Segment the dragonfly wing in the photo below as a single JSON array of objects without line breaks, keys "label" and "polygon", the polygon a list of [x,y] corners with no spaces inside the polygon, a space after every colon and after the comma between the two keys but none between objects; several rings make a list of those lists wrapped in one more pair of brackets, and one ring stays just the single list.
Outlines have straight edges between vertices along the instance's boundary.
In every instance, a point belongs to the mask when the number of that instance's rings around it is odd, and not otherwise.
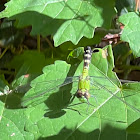
[{"label": "dragonfly wing", "polygon": [[[136,113],[135,118],[136,119],[138,119],[140,114],[140,105],[135,105],[137,104],[135,103],[140,104],[140,96],[138,96],[138,94],[135,96],[130,96],[130,98],[125,98],[126,94],[127,94],[133,89],[129,89],[129,91],[125,89],[124,88],[123,84],[121,88],[120,89],[117,85],[113,85],[115,84],[109,81],[111,80],[108,81],[104,79],[102,83],[99,83],[96,79],[93,81],[91,81],[91,83],[94,88],[90,90],[90,94],[95,98],[93,103],[97,105],[95,106],[98,107],[94,110],[98,111],[100,110],[101,117],[102,116],[104,116],[103,112],[101,108],[105,108],[107,106],[109,111],[110,108],[117,110],[118,107],[120,109],[118,110],[123,110],[122,113],[127,113],[123,116],[128,115],[128,110],[131,110]],[[135,90],[130,92],[133,94],[137,92],[137,93],[139,93]],[[133,85],[137,83],[132,83],[129,85]],[[90,98],[91,103],[93,99]],[[114,109],[113,107],[114,105]],[[119,120],[121,120],[120,118]],[[140,92],[140,89],[139,90]]]},{"label": "dragonfly wing", "polygon": [[121,79],[120,81],[117,77],[115,78],[109,78],[108,76],[104,75],[102,77],[100,76],[90,76],[90,80],[91,82],[102,83],[104,85],[111,87],[118,86],[116,87],[121,87]]},{"label": "dragonfly wing", "polygon": [[131,92],[133,95],[135,91],[136,92],[138,93],[137,90],[138,90],[140,94],[140,88],[136,90],[134,86],[137,83],[132,83],[131,86],[133,85],[133,87],[124,87],[124,84],[120,89],[118,86],[104,78],[104,80],[102,80],[102,83],[99,83],[98,79],[96,79],[97,78],[91,80],[91,88],[89,92],[91,96],[91,98],[89,98],[89,102],[91,105],[85,102],[85,103],[78,104],[79,102],[77,98],[75,99],[74,99],[73,103],[69,105],[69,108],[73,108],[71,109],[76,110],[81,113],[79,114],[86,115],[91,115],[89,116],[94,118],[92,119],[98,118],[101,120],[109,121],[113,122],[120,122],[130,124],[134,121],[138,119],[140,116],[140,98],[139,94],[135,94],[138,96],[131,96],[127,98],[125,98],[126,95],[124,94],[128,94],[128,90],[132,89],[131,90]]},{"label": "dragonfly wing", "polygon": [[[71,83],[79,80],[79,77],[77,76],[73,77],[68,77],[65,79],[59,79],[50,81],[46,81],[34,83],[31,83],[32,88],[27,92],[22,101],[22,105],[24,106],[28,106],[28,105],[33,103],[36,102],[35,104],[37,104],[44,101],[49,95],[53,93],[58,92],[60,87],[63,87],[69,84],[71,84]],[[40,101],[40,102],[37,101],[41,100]]]}]

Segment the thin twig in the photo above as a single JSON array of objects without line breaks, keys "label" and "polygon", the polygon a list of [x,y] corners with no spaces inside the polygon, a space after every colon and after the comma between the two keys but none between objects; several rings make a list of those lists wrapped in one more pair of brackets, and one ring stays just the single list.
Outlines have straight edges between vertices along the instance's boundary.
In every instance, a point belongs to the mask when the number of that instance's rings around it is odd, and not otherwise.
[{"label": "thin twig", "polygon": [[54,48],[51,42],[48,38],[45,38],[46,41],[51,48]]},{"label": "thin twig", "polygon": [[137,12],[137,11],[139,4],[139,0],[134,1],[136,2],[135,12]]},{"label": "thin twig", "polygon": [[37,35],[37,49],[39,53],[40,51],[40,35]]},{"label": "thin twig", "polygon": [[10,47],[6,47],[0,56],[0,60],[1,59],[9,48]]}]

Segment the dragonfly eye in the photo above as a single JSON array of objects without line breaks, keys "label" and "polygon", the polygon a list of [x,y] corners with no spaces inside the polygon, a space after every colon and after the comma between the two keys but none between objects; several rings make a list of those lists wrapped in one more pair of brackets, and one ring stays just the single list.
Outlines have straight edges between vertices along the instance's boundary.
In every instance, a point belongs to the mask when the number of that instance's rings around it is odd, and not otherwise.
[{"label": "dragonfly eye", "polygon": [[82,91],[80,90],[78,90],[76,94],[77,99],[78,98],[82,98],[84,95]]},{"label": "dragonfly eye", "polygon": [[90,97],[90,95],[88,91],[87,90],[84,94],[84,97],[87,99],[91,98]]}]

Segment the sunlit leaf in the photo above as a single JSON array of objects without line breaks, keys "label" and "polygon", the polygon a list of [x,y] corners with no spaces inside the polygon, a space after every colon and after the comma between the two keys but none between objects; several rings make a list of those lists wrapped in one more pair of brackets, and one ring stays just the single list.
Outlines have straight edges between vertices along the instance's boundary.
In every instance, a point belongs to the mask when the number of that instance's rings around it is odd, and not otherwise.
[{"label": "sunlit leaf", "polygon": [[[53,35],[55,46],[57,46],[67,41],[71,41],[73,44],[77,44],[82,37],[92,38],[94,35],[94,31],[96,27],[102,27],[109,28],[110,26],[110,21],[112,20],[112,16],[116,13],[115,12],[114,8],[115,0],[104,0],[104,2],[101,0],[96,0],[92,1],[90,0],[86,1],[80,0],[45,0],[41,1],[37,0],[36,1],[28,0],[24,1],[24,0],[17,1],[19,0],[12,0],[6,4],[6,9],[2,12],[0,14],[0,18],[5,17],[7,17],[11,19],[17,19],[17,27],[23,27],[27,26],[32,25],[32,30],[31,34],[33,35],[40,34],[44,36],[49,35]],[[104,3],[109,3],[105,6]]]}]

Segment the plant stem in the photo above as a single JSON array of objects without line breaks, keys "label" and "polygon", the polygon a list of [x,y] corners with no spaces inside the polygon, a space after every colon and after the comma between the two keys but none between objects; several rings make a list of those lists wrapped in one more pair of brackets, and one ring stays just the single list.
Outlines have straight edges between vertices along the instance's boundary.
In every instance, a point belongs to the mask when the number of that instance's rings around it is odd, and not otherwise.
[{"label": "plant stem", "polygon": [[53,48],[53,46],[51,42],[48,38],[45,38],[46,41],[51,48]]},{"label": "plant stem", "polygon": [[135,11],[136,13],[139,6],[139,0],[136,0],[135,2],[136,4]]},{"label": "plant stem", "polygon": [[0,56],[0,60],[1,59],[9,48],[10,47],[6,47]]},{"label": "plant stem", "polygon": [[39,53],[40,51],[40,35],[37,35],[37,49]]},{"label": "plant stem", "polygon": [[122,57],[122,61],[124,61],[131,53],[132,55],[132,50],[130,50]]},{"label": "plant stem", "polygon": [[129,65],[123,65],[122,68],[125,69],[123,68],[127,69],[136,70],[140,70],[140,66],[135,66],[131,65],[127,66]]},{"label": "plant stem", "polygon": [[10,75],[11,74],[15,74],[15,72],[6,70],[0,70],[0,73],[9,74]]}]

